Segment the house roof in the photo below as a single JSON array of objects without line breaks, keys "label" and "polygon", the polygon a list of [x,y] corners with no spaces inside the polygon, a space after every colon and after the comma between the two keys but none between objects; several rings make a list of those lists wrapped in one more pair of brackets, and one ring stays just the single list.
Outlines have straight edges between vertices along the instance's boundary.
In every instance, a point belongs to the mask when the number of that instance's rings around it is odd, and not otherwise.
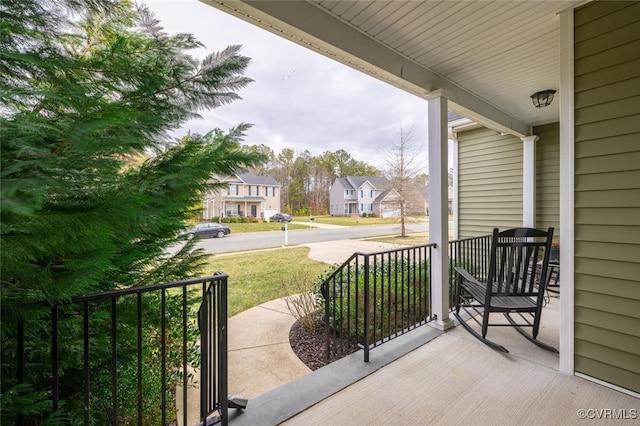
[{"label": "house roof", "polygon": [[286,2],[271,1],[201,0],[210,5],[418,96],[425,97],[442,93],[449,99],[449,109],[492,129],[520,136],[531,135],[532,126],[559,121],[558,100],[544,108],[535,108],[530,98],[531,94],[546,89],[559,90],[560,66],[560,12],[582,4],[585,0],[523,1],[396,1],[309,0]]},{"label": "house roof", "polygon": [[393,188],[389,188],[385,190],[375,199],[375,202],[379,203],[383,202],[386,197],[392,192],[396,192],[395,191]]},{"label": "house roof", "polygon": [[[383,177],[373,176],[348,176],[345,178],[338,178],[341,179],[345,179],[345,180],[351,188],[356,189],[360,188],[364,183],[368,182],[376,189],[385,189],[390,187],[390,183],[387,179]],[[343,182],[343,186],[347,187]]]},{"label": "house roof", "polygon": [[239,174],[236,176],[246,184],[251,185],[276,186],[282,186],[274,178],[267,176],[259,176],[250,171],[243,173]]},{"label": "house roof", "polygon": [[355,189],[351,183],[345,178],[339,177],[340,178],[336,178],[336,182],[337,182],[345,189]]}]

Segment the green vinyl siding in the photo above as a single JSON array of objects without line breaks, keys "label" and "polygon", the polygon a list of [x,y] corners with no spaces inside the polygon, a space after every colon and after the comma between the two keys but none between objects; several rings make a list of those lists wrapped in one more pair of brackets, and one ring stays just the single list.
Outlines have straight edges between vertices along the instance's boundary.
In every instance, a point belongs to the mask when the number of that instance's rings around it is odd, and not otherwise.
[{"label": "green vinyl siding", "polygon": [[559,241],[560,231],[560,219],[559,215],[560,203],[560,187],[559,183],[560,167],[559,132],[559,122],[547,125],[541,126],[534,128],[534,134],[540,138],[536,143],[536,227],[541,228],[554,227],[554,240]]},{"label": "green vinyl siding", "polygon": [[592,2],[575,11],[574,53],[575,65],[575,249],[574,254],[575,316],[575,371],[640,393],[640,63],[640,2]]},{"label": "green vinyl siding", "polygon": [[489,234],[494,227],[505,228],[522,226],[523,190],[523,142],[518,138],[508,135],[502,135],[486,128],[482,128],[458,133],[458,218],[460,238]]}]

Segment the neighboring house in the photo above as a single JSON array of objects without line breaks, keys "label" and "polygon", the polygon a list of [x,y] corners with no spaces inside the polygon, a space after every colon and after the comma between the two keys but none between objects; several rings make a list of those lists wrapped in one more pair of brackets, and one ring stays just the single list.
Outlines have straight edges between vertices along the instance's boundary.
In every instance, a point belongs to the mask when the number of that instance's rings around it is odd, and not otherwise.
[{"label": "neighboring house", "polygon": [[205,195],[203,203],[203,219],[208,220],[214,217],[236,217],[267,218],[278,211],[280,207],[281,186],[273,177],[259,176],[251,172],[246,172],[235,176],[217,178],[228,185],[224,188],[216,191],[208,191]]},{"label": "neighboring house", "polygon": [[[337,178],[332,185],[330,192],[330,212],[331,216],[374,215],[380,217],[396,217],[400,215],[400,195],[397,190],[393,188],[389,180],[383,177],[371,176],[349,176],[341,178]],[[407,214],[413,215],[418,214],[425,215],[425,201],[423,195],[412,187],[408,194],[406,208]]]},{"label": "neighboring house", "polygon": [[[428,183],[425,185],[417,187],[417,189],[420,193],[424,200],[424,211],[427,216],[429,215],[429,185]],[[448,196],[447,194],[448,200],[447,207],[448,215],[453,215],[453,205],[454,189],[452,185],[449,185],[448,188]]]},{"label": "neighboring house", "polygon": [[354,215],[373,214],[380,211],[380,207],[379,203],[383,200],[376,201],[382,194],[384,198],[389,196],[390,183],[386,178],[373,176],[349,176],[347,177],[337,178],[332,185],[330,191],[330,214],[333,216],[349,216]]}]

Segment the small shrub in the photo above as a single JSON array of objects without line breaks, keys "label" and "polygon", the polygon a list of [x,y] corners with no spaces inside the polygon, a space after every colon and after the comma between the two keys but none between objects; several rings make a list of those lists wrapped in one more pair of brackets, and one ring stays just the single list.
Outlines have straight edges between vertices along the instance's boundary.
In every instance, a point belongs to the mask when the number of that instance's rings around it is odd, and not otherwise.
[{"label": "small shrub", "polygon": [[311,212],[308,206],[304,206],[296,210],[294,215],[297,216],[308,216],[312,213]]},{"label": "small shrub", "polygon": [[288,295],[284,298],[289,311],[306,329],[313,330],[316,328],[320,305],[317,297],[314,291],[315,287],[315,277],[309,269],[302,269],[294,272],[288,276],[283,281],[283,285]]},{"label": "small shrub", "polygon": [[215,216],[213,217],[212,217],[210,221],[212,222],[216,222],[218,223],[220,222],[220,218],[219,216]]},{"label": "small shrub", "polygon": [[[364,344],[371,344],[378,340],[383,340],[426,318],[429,313],[429,261],[416,262],[405,258],[398,258],[370,268],[368,277],[371,292],[368,307],[364,304],[365,270],[364,265],[350,265],[342,274],[329,281],[328,291],[331,296],[329,302],[327,323],[334,332],[352,337]],[[369,332],[370,342],[364,342],[364,309],[370,313]]]}]

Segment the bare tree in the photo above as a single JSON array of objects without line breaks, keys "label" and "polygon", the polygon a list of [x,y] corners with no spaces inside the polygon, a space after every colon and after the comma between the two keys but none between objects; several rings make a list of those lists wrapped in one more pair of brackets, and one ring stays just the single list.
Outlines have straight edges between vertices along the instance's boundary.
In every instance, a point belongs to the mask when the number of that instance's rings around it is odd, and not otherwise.
[{"label": "bare tree", "polygon": [[401,228],[401,236],[406,237],[406,223],[407,217],[411,214],[415,214],[422,210],[415,199],[420,196],[414,184],[415,178],[425,170],[426,166],[420,158],[421,151],[413,137],[413,128],[406,130],[400,126],[395,140],[383,148],[383,158],[386,166],[385,173],[397,195],[396,200],[396,209],[400,212]]}]

